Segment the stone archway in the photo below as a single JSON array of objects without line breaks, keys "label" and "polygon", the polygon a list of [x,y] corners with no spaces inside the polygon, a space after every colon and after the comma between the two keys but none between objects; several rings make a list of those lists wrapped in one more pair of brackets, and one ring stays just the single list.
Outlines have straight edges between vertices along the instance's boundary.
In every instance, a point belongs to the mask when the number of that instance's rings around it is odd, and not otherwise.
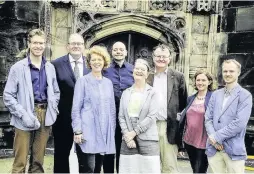
[{"label": "stone archway", "polygon": [[150,16],[127,14],[129,15],[111,15],[105,18],[98,14],[90,14],[86,12],[82,12],[77,16],[78,20],[77,21],[75,30],[84,36],[87,48],[91,46],[94,43],[107,37],[109,37],[118,33],[133,32],[141,34],[157,40],[161,43],[167,44],[171,47],[174,52],[173,60],[171,66],[180,71],[184,72],[184,64],[185,60],[184,51],[184,35],[185,19],[173,15],[161,18],[157,18],[156,16]]}]

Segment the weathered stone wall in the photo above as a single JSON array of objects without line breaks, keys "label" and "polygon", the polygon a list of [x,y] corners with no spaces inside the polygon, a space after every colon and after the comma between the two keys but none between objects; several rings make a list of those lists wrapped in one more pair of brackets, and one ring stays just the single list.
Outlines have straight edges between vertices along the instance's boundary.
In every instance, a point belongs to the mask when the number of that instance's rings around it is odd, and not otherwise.
[{"label": "weathered stone wall", "polygon": [[0,63],[0,68],[1,66],[0,77],[1,84],[0,91],[0,96],[3,90],[3,87],[7,72],[12,64],[17,60],[15,56],[21,51],[27,47],[27,34],[29,30],[33,28],[44,27],[42,24],[44,23],[43,14],[43,6],[44,6],[43,2],[37,1],[5,1],[0,4]]}]

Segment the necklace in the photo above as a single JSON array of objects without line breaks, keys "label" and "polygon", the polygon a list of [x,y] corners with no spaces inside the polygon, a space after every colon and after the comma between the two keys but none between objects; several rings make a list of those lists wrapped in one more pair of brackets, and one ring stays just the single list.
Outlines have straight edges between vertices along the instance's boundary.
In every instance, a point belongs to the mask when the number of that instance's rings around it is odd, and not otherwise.
[{"label": "necklace", "polygon": [[196,96],[197,99],[200,100],[204,100],[205,99],[204,95],[203,97]]}]

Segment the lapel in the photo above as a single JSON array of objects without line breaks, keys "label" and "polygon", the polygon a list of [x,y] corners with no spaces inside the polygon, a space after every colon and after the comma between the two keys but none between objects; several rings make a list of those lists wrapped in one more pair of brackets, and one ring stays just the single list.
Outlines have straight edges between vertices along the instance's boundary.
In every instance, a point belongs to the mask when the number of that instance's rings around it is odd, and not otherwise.
[{"label": "lapel", "polygon": [[[232,102],[239,96],[239,93],[241,89],[239,85],[234,89],[233,89],[232,93],[230,97],[225,105],[225,106],[222,111],[220,115],[223,115],[226,110],[230,107]],[[224,96],[224,90],[221,90],[222,93],[223,91],[223,94],[219,96],[223,96],[222,101],[223,102]],[[221,105],[222,106],[223,103]]]},{"label": "lapel", "polygon": [[75,84],[76,81],[75,76],[70,63],[69,58],[69,54],[68,54],[64,57],[64,61],[63,65],[65,69],[67,72],[67,73]]},{"label": "lapel", "polygon": [[167,103],[169,103],[171,96],[174,84],[174,75],[175,77],[173,70],[170,68],[169,67],[167,74]]},{"label": "lapel", "polygon": [[155,72],[153,71],[152,70],[148,77],[146,81],[147,81],[147,83],[151,86],[153,86],[154,78]]},{"label": "lapel", "polygon": [[26,86],[28,90],[30,101],[33,106],[34,104],[34,100],[33,89],[31,76],[31,72],[30,68],[28,64],[28,59],[26,59],[28,58],[24,59],[24,64],[22,65],[24,65],[23,69],[24,67],[25,82]]}]

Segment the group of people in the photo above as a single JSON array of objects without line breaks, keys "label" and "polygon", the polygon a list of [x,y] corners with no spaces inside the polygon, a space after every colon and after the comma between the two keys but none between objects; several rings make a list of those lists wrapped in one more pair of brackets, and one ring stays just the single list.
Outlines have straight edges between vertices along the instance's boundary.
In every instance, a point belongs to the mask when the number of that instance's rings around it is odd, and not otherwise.
[{"label": "group of people", "polygon": [[209,164],[214,173],[243,173],[246,154],[244,139],[247,123],[251,113],[252,103],[252,95],[237,83],[241,70],[241,65],[234,59],[225,60],[222,65],[222,73],[225,84],[224,88],[214,91],[214,81],[212,75],[205,71],[197,71],[194,77],[194,86],[198,93],[188,97],[186,84],[183,74],[169,67],[172,57],[172,50],[166,45],[160,44],[154,48],[152,57],[155,69],[151,69],[150,65],[145,59],[136,59],[134,66],[125,60],[127,53],[126,46],[120,41],[114,43],[111,51],[112,59],[106,47],[95,45],[89,49],[87,56],[83,56],[84,48],[84,40],[82,36],[76,33],[70,35],[67,46],[68,54],[49,63],[43,55],[45,44],[45,33],[39,29],[33,29],[28,36],[28,44],[29,50],[27,57],[17,62],[11,67],[4,91],[4,102],[11,114],[11,125],[15,126],[14,149],[15,160],[13,164],[12,173],[25,173],[28,154],[31,149],[28,172],[33,173],[39,173],[44,172],[43,165],[45,150],[51,127],[53,132],[55,149],[54,154],[54,173],[69,173],[69,156],[74,141],[78,160],[80,173],[100,173],[102,168],[104,173],[114,173],[115,167],[118,173],[180,173],[177,163],[177,153],[187,152],[194,173],[206,173]]}]

